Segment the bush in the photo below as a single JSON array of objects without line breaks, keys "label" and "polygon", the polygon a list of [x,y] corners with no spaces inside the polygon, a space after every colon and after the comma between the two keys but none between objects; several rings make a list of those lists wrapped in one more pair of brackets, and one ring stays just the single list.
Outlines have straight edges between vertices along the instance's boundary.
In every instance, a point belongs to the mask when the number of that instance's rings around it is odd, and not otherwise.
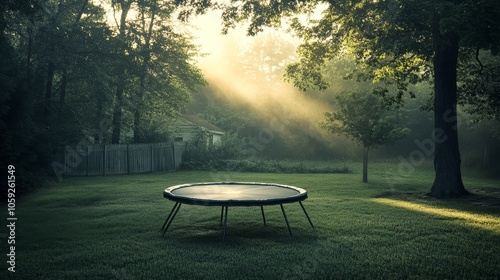
[{"label": "bush", "polygon": [[210,160],[205,162],[197,161],[192,161],[182,162],[181,169],[198,170],[222,171],[235,172],[254,172],[277,173],[350,173],[352,172],[350,168],[346,166],[336,167],[318,167],[311,164],[307,164],[302,163],[271,160],[255,159],[242,159],[232,160],[230,159],[226,160],[220,159],[222,160]]},{"label": "bush", "polygon": [[180,168],[186,170],[226,171],[229,172],[254,172],[277,173],[351,173],[350,167],[344,166],[339,167],[325,166],[319,167],[314,164],[305,164],[301,162],[269,160],[261,159],[253,157],[251,158],[243,158],[241,151],[243,145],[243,141],[233,134],[228,134],[224,136],[221,143],[209,146],[204,135],[200,134],[197,138],[190,142],[184,155]]},{"label": "bush", "polygon": [[225,134],[221,142],[209,146],[207,143],[206,134],[200,133],[197,137],[188,144],[186,151],[183,157],[183,162],[180,168],[189,169],[208,169],[204,166],[211,162],[216,162],[222,160],[237,159],[241,157],[239,150],[243,142],[233,134]]}]

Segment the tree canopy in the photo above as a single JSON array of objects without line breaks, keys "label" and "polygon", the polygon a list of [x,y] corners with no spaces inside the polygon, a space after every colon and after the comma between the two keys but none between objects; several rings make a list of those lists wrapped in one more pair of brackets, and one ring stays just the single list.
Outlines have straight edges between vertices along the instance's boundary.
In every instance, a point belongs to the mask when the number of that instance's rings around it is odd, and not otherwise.
[{"label": "tree canopy", "polygon": [[[253,35],[262,30],[264,26],[275,26],[281,24],[284,19],[288,19],[292,30],[304,40],[300,50],[301,58],[299,62],[288,67],[288,74],[296,84],[304,88],[315,87],[324,88],[328,85],[321,73],[322,66],[328,61],[349,53],[354,55],[361,71],[354,74],[358,79],[380,81],[396,87],[394,98],[397,102],[408,89],[408,84],[426,80],[432,81],[434,85],[435,143],[434,163],[436,174],[430,194],[436,197],[447,197],[467,194],[461,178],[460,157],[457,128],[457,86],[458,69],[472,61],[476,52],[489,52],[494,56],[498,54],[500,49],[500,7],[496,0],[379,0],[307,1],[303,0],[235,1],[214,4],[210,1],[192,0],[180,0],[176,2],[184,8],[183,16],[201,12],[210,6],[223,9],[224,31],[240,22],[248,23],[248,34]],[[316,12],[318,8],[322,11],[319,19],[303,20],[300,14]],[[482,72],[474,73],[474,79],[480,78]],[[390,91],[378,91],[386,95]]]},{"label": "tree canopy", "polygon": [[[170,1],[158,0],[113,0],[106,1],[84,0],[15,1],[7,0],[0,3],[0,81],[1,87],[0,106],[2,137],[0,142],[3,149],[1,163],[3,169],[7,163],[16,164],[16,168],[29,183],[19,184],[27,187],[40,181],[29,177],[52,172],[47,168],[51,163],[53,154],[62,147],[82,143],[122,143],[127,141],[144,142],[161,134],[164,142],[168,137],[156,124],[176,115],[189,99],[191,93],[205,81],[193,58],[199,52],[189,36],[175,27],[175,6]],[[130,131],[134,131],[134,139],[126,139]]]}]

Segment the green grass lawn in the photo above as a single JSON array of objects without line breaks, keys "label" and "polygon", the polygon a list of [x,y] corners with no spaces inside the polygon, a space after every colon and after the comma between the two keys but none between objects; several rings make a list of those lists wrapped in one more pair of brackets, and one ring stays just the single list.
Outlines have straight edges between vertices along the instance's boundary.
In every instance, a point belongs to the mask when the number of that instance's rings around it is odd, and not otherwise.
[{"label": "green grass lawn", "polygon": [[[17,203],[16,252],[16,273],[7,272],[5,242],[2,242],[2,274],[11,279],[303,279],[500,279],[500,187],[498,181],[478,178],[464,172],[465,186],[476,195],[468,197],[442,201],[425,197],[434,177],[431,169],[404,171],[398,164],[371,164],[369,183],[361,183],[360,165],[352,164],[352,174],[271,174],[265,173],[177,172],[81,178],[69,178],[25,197]],[[183,205],[164,238],[158,232],[174,203],[162,197],[164,188],[176,184],[208,181],[252,181],[288,184],[306,188],[310,197],[303,202],[316,228],[311,228],[298,203],[284,205],[294,236],[290,238],[279,206],[266,206],[267,227],[263,225],[259,207],[229,207],[227,239],[222,243],[219,207],[210,207]]]}]

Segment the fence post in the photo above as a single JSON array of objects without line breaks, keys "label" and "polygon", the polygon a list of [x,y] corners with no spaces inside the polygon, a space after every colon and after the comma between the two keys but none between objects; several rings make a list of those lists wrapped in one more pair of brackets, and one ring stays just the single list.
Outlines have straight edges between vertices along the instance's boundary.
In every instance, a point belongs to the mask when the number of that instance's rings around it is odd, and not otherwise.
[{"label": "fence post", "polygon": [[106,176],[106,162],[107,164],[106,159],[106,144],[104,144],[103,151],[103,176]]}]

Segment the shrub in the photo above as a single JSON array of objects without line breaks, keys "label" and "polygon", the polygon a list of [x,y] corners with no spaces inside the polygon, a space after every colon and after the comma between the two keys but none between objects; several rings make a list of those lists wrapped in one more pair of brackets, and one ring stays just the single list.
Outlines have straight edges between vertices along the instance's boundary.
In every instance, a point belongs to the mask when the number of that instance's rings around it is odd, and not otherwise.
[{"label": "shrub", "polygon": [[216,166],[218,161],[233,159],[237,159],[241,156],[239,152],[239,147],[241,147],[241,140],[237,138],[237,136],[233,134],[226,134],[222,139],[222,141],[213,145],[208,145],[207,142],[206,135],[200,133],[194,140],[190,141],[185,152],[181,166],[182,169],[208,170],[210,166]]},{"label": "shrub", "polygon": [[352,172],[350,168],[346,166],[336,167],[331,166],[325,167],[318,167],[313,164],[307,164],[302,163],[271,160],[255,159],[238,159],[234,160],[230,159],[227,160],[222,159],[218,160],[212,160],[204,162],[196,161],[183,162],[182,169],[199,170],[223,171],[234,172],[254,172],[277,173],[350,173]]},{"label": "shrub", "polygon": [[253,157],[251,158],[243,158],[240,148],[244,145],[243,141],[234,134],[228,134],[224,136],[221,142],[211,146],[208,145],[204,134],[200,134],[197,138],[190,142],[184,155],[180,168],[186,170],[201,170],[216,171],[239,172],[254,172],[277,173],[351,173],[350,167],[344,166],[339,167],[329,166],[325,166],[319,167],[314,164],[305,164],[301,162],[269,160],[261,159]]}]

